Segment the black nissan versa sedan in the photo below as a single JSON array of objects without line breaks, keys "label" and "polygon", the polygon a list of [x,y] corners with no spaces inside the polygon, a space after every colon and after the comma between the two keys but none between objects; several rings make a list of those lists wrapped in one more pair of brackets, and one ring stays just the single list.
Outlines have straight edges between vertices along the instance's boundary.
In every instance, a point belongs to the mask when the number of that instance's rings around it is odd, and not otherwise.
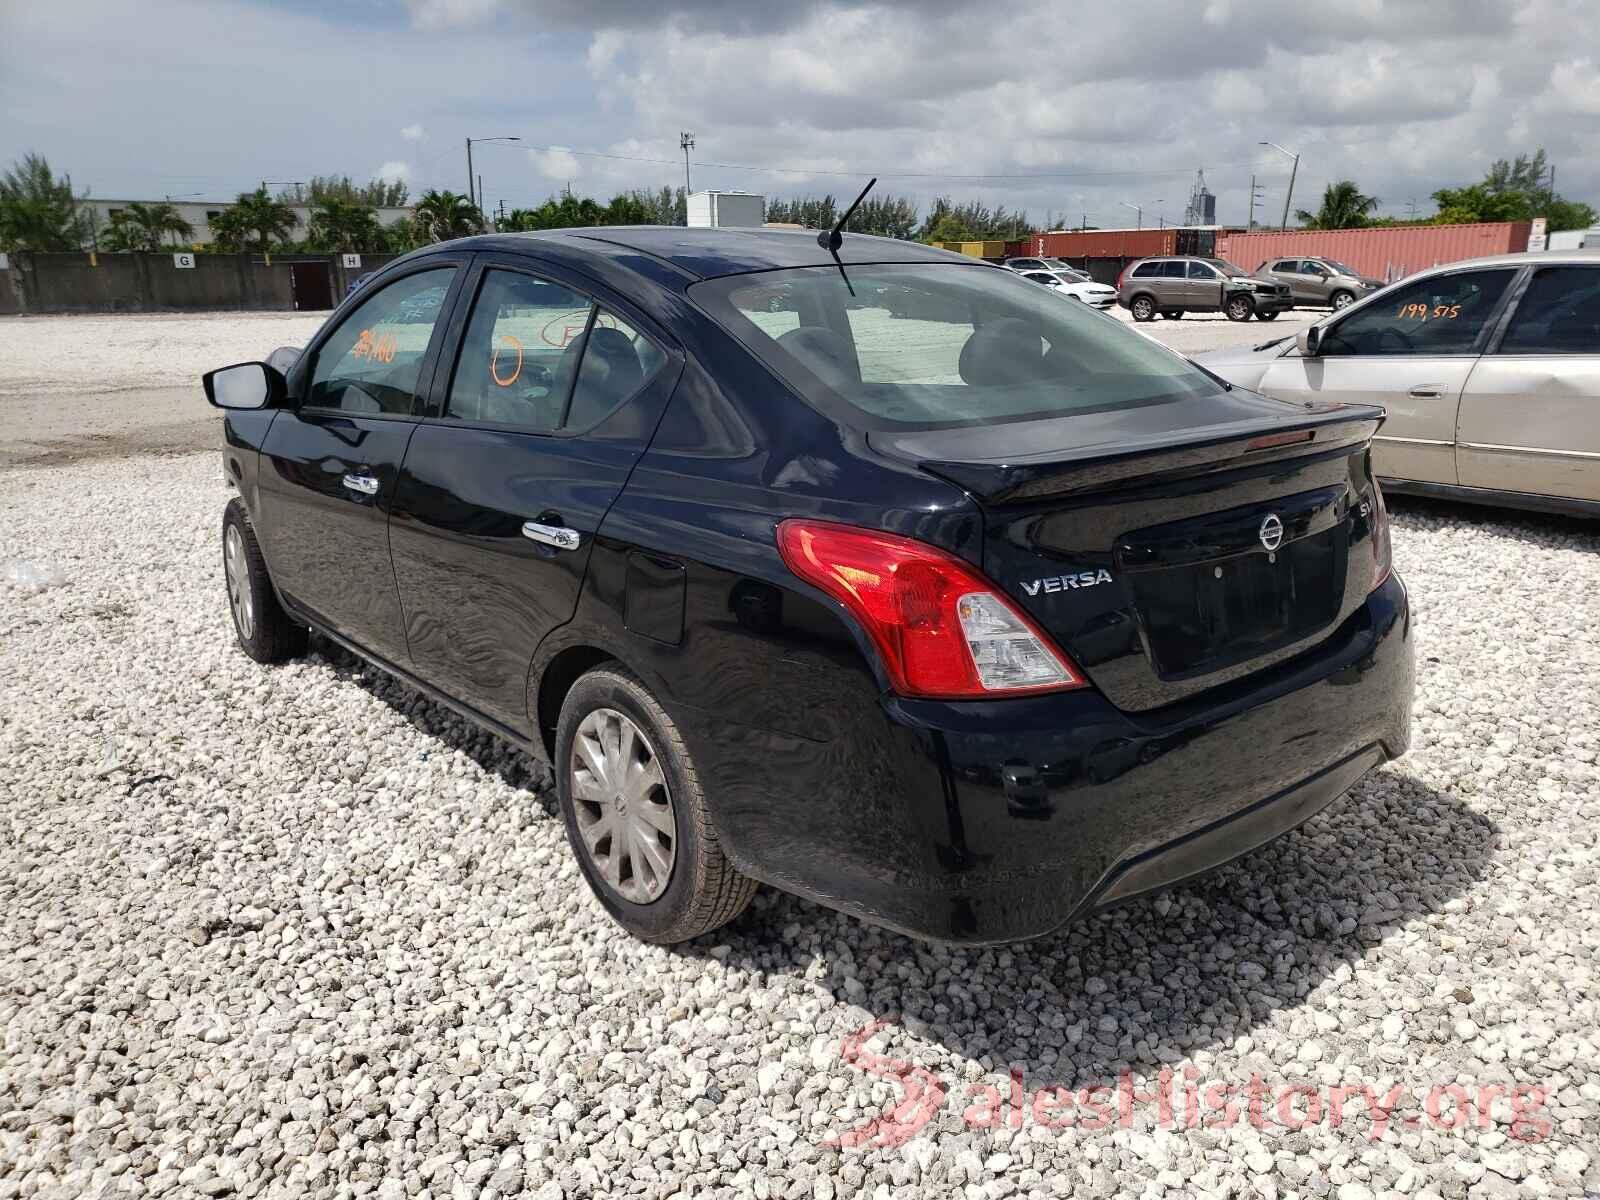
[{"label": "black nissan versa sedan", "polygon": [[607,911],[640,938],[671,943],[709,931],[738,915],[760,881],[914,935],[974,944],[1044,935],[1083,913],[1215,867],[1300,824],[1407,746],[1413,675],[1410,616],[1368,456],[1379,409],[1281,402],[1231,386],[1087,306],[1068,305],[1012,272],[911,243],[845,234],[636,227],[468,237],[390,263],[340,307],[285,373],[259,362],[209,373],[206,394],[226,412],[225,472],[237,490],[221,525],[226,579],[240,645],[263,663],[298,654],[314,629],[552,764],[568,834],[583,871]]}]

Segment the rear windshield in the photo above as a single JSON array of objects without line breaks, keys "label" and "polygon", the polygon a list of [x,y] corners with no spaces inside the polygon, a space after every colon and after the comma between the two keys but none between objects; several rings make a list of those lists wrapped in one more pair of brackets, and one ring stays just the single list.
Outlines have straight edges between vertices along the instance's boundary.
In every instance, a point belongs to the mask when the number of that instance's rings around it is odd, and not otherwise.
[{"label": "rear windshield", "polygon": [[803,396],[829,411],[848,406],[852,423],[875,427],[955,427],[1149,405],[1213,394],[1221,389],[1214,380],[1181,357],[1084,304],[1064,299],[1010,271],[956,263],[807,268],[722,277],[695,284],[689,294]]}]

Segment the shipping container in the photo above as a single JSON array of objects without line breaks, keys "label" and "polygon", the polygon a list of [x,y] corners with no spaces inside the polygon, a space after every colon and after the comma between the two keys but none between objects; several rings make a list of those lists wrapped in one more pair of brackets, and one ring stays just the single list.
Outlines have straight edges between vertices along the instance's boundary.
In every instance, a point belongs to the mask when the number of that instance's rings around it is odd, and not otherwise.
[{"label": "shipping container", "polygon": [[764,196],[741,192],[704,191],[689,194],[686,203],[686,222],[688,226],[721,228],[736,227],[760,228],[764,221]]},{"label": "shipping container", "polygon": [[1391,281],[1432,266],[1490,255],[1525,251],[1528,244],[1531,222],[1516,222],[1384,227],[1338,230],[1312,230],[1219,234],[1215,254],[1252,273],[1269,259],[1298,256],[1333,258],[1372,278]]},{"label": "shipping container", "polygon": [[1040,255],[1070,259],[1128,259],[1176,253],[1178,230],[1171,228],[1146,229],[1094,230],[1053,232],[1035,236],[1033,240]]}]

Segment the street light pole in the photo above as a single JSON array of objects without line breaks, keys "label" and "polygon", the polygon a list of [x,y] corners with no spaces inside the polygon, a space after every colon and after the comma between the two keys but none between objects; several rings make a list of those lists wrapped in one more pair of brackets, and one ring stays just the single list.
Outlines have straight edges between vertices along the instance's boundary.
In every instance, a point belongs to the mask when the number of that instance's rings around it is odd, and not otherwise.
[{"label": "street light pole", "polygon": [[1280,231],[1286,231],[1293,189],[1297,173],[1298,163],[1300,156],[1298,152],[1292,152],[1273,142],[1267,141],[1262,141],[1258,144],[1272,148],[1292,159],[1291,175],[1287,189]]},{"label": "street light pole", "polygon": [[481,208],[481,182],[473,171],[472,148],[474,141],[481,143],[516,142],[521,140],[519,136],[499,136],[474,139],[468,136],[465,140],[468,186],[467,197],[475,208]]},{"label": "street light pole", "polygon": [[1136,213],[1136,219],[1137,227],[1142,229],[1142,206],[1140,205],[1127,202],[1118,202],[1121,206],[1133,209]]},{"label": "street light pole", "polygon": [[685,163],[685,193],[687,197],[691,190],[690,175],[690,151],[695,145],[695,138],[693,132],[680,132],[680,147],[684,153]]}]

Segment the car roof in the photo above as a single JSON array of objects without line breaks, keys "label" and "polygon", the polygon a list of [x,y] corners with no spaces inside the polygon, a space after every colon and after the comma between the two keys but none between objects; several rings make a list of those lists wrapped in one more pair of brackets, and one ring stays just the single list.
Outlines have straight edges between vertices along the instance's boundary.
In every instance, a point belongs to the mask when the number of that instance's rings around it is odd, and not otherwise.
[{"label": "car roof", "polygon": [[1487,267],[1504,265],[1517,266],[1532,264],[1537,265],[1600,265],[1600,248],[1582,248],[1569,250],[1551,251],[1528,251],[1487,256],[1442,264],[1429,270],[1459,269],[1465,267]]},{"label": "car roof", "polygon": [[[690,228],[670,226],[599,226],[534,232],[480,235],[450,243],[458,248],[525,252],[554,243],[569,252],[596,252],[612,246],[644,254],[667,263],[687,274],[701,278],[779,269],[834,265],[835,256],[819,244],[817,231],[755,228]],[[846,265],[874,263],[957,263],[986,266],[981,260],[904,240],[846,233],[836,257]]]}]

